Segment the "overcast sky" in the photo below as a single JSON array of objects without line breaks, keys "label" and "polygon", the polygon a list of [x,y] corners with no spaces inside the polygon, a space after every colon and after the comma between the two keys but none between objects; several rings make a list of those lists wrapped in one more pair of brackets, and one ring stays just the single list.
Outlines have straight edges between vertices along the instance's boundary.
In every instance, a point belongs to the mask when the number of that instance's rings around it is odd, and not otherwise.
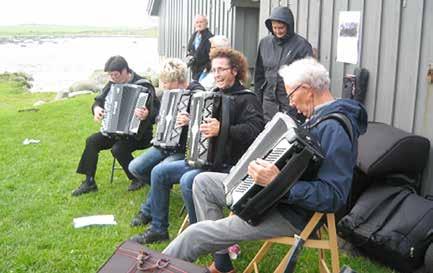
[{"label": "overcast sky", "polygon": [[47,24],[70,25],[112,26],[147,26],[155,21],[146,15],[146,10],[147,0],[10,0],[8,1],[2,1],[1,8],[0,25],[31,24]]}]

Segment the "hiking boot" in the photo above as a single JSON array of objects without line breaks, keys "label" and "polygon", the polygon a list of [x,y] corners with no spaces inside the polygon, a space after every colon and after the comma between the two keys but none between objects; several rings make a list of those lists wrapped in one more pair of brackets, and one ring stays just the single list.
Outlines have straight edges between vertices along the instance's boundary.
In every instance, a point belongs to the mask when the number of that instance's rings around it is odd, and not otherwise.
[{"label": "hiking boot", "polygon": [[91,192],[98,191],[97,185],[94,182],[90,183],[86,180],[81,183],[81,184],[77,189],[72,192],[72,196],[77,196]]},{"label": "hiking boot", "polygon": [[131,183],[128,188],[128,191],[134,191],[139,189],[145,185],[146,183],[138,179],[133,179],[131,182]]},{"label": "hiking boot", "polygon": [[147,244],[169,240],[169,235],[167,231],[163,232],[152,231],[150,228],[147,230],[142,234],[137,235],[133,236],[130,240],[134,241],[141,244]]},{"label": "hiking boot", "polygon": [[134,217],[131,222],[130,225],[133,227],[144,225],[146,225],[151,222],[152,218],[149,216],[144,214],[143,212],[139,211]]}]

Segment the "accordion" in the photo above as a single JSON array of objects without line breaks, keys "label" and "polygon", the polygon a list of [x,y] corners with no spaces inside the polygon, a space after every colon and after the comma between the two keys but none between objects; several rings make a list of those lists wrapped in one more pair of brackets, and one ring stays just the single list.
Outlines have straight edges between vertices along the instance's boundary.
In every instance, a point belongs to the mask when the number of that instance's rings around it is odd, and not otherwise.
[{"label": "accordion", "polygon": [[110,89],[106,97],[104,107],[105,113],[100,130],[102,134],[107,135],[111,134],[132,135],[137,133],[140,123],[140,121],[134,113],[135,109],[145,107],[150,95],[148,89],[140,85],[128,84],[113,84]]},{"label": "accordion", "polygon": [[[322,154],[319,143],[314,140],[305,129],[296,127],[296,123],[288,115],[281,113],[277,113],[272,120],[267,123],[264,130],[251,145],[235,166],[231,170],[229,174],[224,181],[227,203],[235,214],[252,225],[257,225],[265,214],[278,203],[283,196],[288,192],[293,184],[301,177],[306,180],[314,178],[324,157]],[[251,177],[247,173],[249,164],[257,158],[261,158],[276,165],[280,170],[279,174],[271,183],[264,187],[255,183]]]},{"label": "accordion", "polygon": [[[213,170],[217,170],[223,166],[222,162],[225,151],[225,144],[228,136],[228,132],[230,124],[230,112],[232,101],[231,97],[217,92],[200,92],[193,95],[191,99],[190,119],[187,142],[186,159],[190,166],[196,168],[212,168]],[[202,135],[199,129],[201,124],[204,123],[206,118],[217,118],[220,122],[220,132],[218,137],[206,138]]]},{"label": "accordion", "polygon": [[157,120],[156,135],[152,141],[153,145],[159,147],[167,149],[174,149],[182,146],[181,139],[181,135],[188,129],[185,127],[176,127],[176,119],[178,114],[189,111],[190,101],[193,91],[182,89],[177,89],[171,90],[164,91],[161,102],[161,106]]}]

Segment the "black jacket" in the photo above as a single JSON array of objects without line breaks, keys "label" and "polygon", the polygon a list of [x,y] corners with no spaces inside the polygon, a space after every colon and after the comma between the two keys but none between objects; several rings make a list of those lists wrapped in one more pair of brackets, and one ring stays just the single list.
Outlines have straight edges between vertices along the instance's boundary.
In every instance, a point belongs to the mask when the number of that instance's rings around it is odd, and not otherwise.
[{"label": "black jacket", "polygon": [[223,162],[225,165],[234,166],[258,135],[264,129],[264,121],[262,111],[258,99],[254,93],[244,88],[237,80],[232,87],[223,90],[218,88],[214,88],[214,92],[220,92],[226,95],[232,96],[233,100],[230,117],[230,124],[228,134],[228,138],[226,147],[226,151],[223,158]]},{"label": "black jacket", "polygon": [[191,63],[192,80],[198,80],[201,72],[208,66],[210,61],[209,57],[209,53],[211,45],[209,39],[214,35],[207,29],[201,31],[202,39],[196,51],[193,44],[197,33],[198,32],[194,32],[191,36],[187,48],[187,55],[192,56],[194,61]]},{"label": "black jacket", "polygon": [[[266,26],[271,34],[263,38],[259,44],[255,70],[254,84],[256,93],[262,105],[265,120],[268,121],[278,112],[285,112],[290,110],[289,103],[286,94],[283,79],[278,75],[278,71],[283,64],[287,65],[298,59],[301,59],[307,56],[312,56],[312,48],[308,41],[299,35],[294,33],[294,24],[293,15],[288,7],[277,7],[272,10],[272,14],[265,22]],[[284,38],[279,38],[273,35],[271,21],[276,20],[286,24],[288,28],[288,32]]]},{"label": "black jacket", "polygon": [[[128,83],[141,85],[149,89],[150,93],[150,102],[148,103],[150,112],[148,118],[140,122],[140,125],[137,134],[133,136],[136,140],[141,141],[149,142],[152,137],[152,126],[155,122],[156,117],[159,111],[160,103],[156,95],[153,85],[142,77],[137,74],[131,70],[132,78]],[[94,113],[94,107],[97,106],[104,108],[105,100],[107,96],[113,82],[109,81],[104,87],[101,92],[101,94],[95,97],[95,100],[92,106],[92,113]]]}]

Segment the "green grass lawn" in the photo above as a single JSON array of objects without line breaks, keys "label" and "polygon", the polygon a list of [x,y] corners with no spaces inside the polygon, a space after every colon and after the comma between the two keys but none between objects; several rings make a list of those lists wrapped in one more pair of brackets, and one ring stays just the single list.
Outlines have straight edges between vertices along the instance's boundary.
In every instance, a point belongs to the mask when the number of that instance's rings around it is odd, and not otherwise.
[{"label": "green grass lawn", "polygon": [[[75,170],[84,146],[86,137],[99,129],[98,124],[94,123],[89,112],[93,96],[83,96],[72,99],[52,102],[42,105],[37,112],[17,112],[21,109],[31,108],[34,102],[41,100],[52,100],[55,94],[45,93],[31,94],[23,92],[22,88],[18,83],[2,81],[0,85],[0,130],[1,134],[0,155],[0,272],[95,272],[113,252],[118,244],[135,234],[141,232],[144,228],[131,228],[128,224],[145,198],[148,188],[135,192],[127,192],[128,180],[121,171],[116,171],[113,184],[109,184],[109,179],[112,156],[108,151],[101,152],[96,179],[99,187],[99,192],[73,198],[69,193],[78,186],[82,177],[76,174]],[[86,216],[97,214],[114,214],[118,224],[113,226],[73,229],[72,222],[74,217]],[[372,272],[386,273],[393,272],[364,258],[354,258],[341,253],[341,264],[347,264],[360,273]],[[171,197],[170,230],[171,237],[175,236],[182,220],[178,215],[182,200],[177,187]],[[318,272],[316,250],[303,250],[296,272]],[[242,253],[240,258],[234,262],[240,273],[260,246],[260,242],[248,242],[241,245]],[[273,250],[261,267],[262,272],[270,272],[287,248],[279,246]],[[25,138],[39,139],[41,143],[33,145],[21,145]],[[150,245],[152,249],[162,250],[168,243]],[[211,261],[211,256],[200,258],[199,263],[205,265]]]}]

